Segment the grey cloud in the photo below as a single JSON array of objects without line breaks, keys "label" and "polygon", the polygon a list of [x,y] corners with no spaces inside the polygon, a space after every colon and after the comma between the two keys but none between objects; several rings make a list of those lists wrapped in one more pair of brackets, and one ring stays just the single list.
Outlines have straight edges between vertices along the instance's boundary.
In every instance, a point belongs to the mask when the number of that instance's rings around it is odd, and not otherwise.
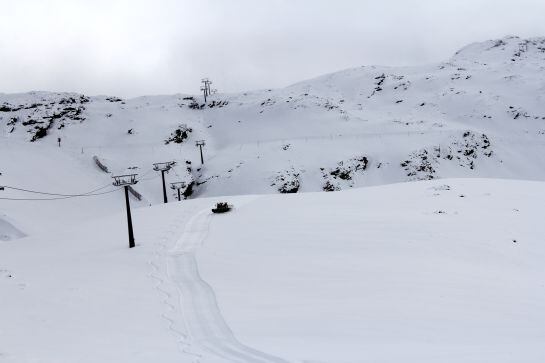
[{"label": "grey cloud", "polygon": [[230,92],[258,88],[280,87],[311,77],[345,68],[371,64],[398,65],[415,65],[445,60],[467,43],[514,34],[525,36],[545,35],[545,23],[541,20],[545,11],[545,1],[442,0],[331,1],[319,0],[261,0],[137,1],[18,0],[2,4],[3,10],[0,14],[0,92],[19,92],[32,90],[76,91],[91,94],[114,94],[124,96],[165,93],[194,93],[198,91],[200,78],[206,75],[212,78],[220,91]]}]

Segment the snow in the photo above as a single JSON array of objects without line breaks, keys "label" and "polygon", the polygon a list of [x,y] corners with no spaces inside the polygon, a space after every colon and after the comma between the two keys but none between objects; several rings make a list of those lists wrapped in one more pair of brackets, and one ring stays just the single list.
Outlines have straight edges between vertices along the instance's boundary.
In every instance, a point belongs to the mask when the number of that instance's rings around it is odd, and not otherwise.
[{"label": "snow", "polygon": [[9,241],[9,240],[21,238],[25,236],[25,234],[23,233],[15,227],[10,223],[2,219],[0,219],[0,241]]},{"label": "snow", "polygon": [[230,197],[236,210],[224,215],[212,215],[209,209],[214,199],[200,199],[136,210],[134,219],[138,248],[128,250],[123,214],[116,214],[60,231],[0,244],[2,269],[1,352],[7,362],[47,361],[111,362],[128,361],[189,361],[198,356],[200,362],[240,361],[249,362],[395,362],[399,361],[446,362],[540,362],[544,360],[545,318],[542,307],[545,302],[545,248],[540,237],[545,231],[539,213],[545,200],[544,182],[476,179],[451,179],[438,181],[396,184],[331,193]]},{"label": "snow", "polygon": [[[129,361],[142,362],[153,360],[168,362],[179,361],[180,351],[176,344],[176,337],[170,333],[165,319],[161,314],[166,313],[159,291],[155,290],[157,282],[151,277],[154,245],[156,239],[161,237],[167,227],[163,225],[161,230],[154,231],[152,223],[146,227],[146,232],[137,228],[139,248],[128,250],[124,217],[120,214],[113,217],[90,221],[83,226],[71,227],[0,245],[2,255],[0,264],[2,300],[0,338],[0,356],[4,362],[117,362]],[[143,224],[138,212],[135,212],[135,223]],[[155,213],[151,212],[145,219],[153,223]]]},{"label": "snow", "polygon": [[254,347],[297,361],[335,362],[396,362],[401,361],[440,362],[541,362],[545,357],[545,316],[541,310],[545,297],[544,245],[541,237],[544,232],[539,211],[544,201],[544,183],[482,180],[447,180],[439,182],[392,185],[328,194],[305,194],[291,198],[263,197],[239,209],[232,215],[217,219],[198,257],[203,277],[213,286],[225,317],[238,337]]},{"label": "snow", "polygon": [[[0,195],[0,361],[5,362],[305,362],[543,362],[545,358],[545,282],[542,207],[545,201],[545,111],[544,104],[545,38],[505,38],[466,46],[445,63],[415,67],[362,67],[330,74],[282,89],[213,95],[206,105],[200,96],[176,95],[146,96],[125,100],[114,97],[44,92],[0,95]],[[136,188],[142,199],[131,198],[137,248],[128,249],[123,191],[112,185],[112,174],[138,173]],[[165,181],[193,184],[186,201],[174,202],[176,191],[168,189],[169,204],[162,204],[161,176],[151,164],[176,161]],[[234,205],[234,210],[223,215],[211,215],[210,208],[220,200]],[[184,124],[188,137],[165,143]],[[206,140],[202,166],[196,140]],[[109,170],[100,170],[95,158]]]}]

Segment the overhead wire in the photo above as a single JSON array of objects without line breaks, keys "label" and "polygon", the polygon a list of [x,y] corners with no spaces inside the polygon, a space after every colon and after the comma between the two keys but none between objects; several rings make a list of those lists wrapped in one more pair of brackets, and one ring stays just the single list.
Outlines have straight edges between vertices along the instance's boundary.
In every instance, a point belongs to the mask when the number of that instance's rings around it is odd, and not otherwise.
[{"label": "overhead wire", "polygon": [[72,194],[68,194],[54,193],[39,191],[21,188],[9,186],[2,186],[6,189],[9,189],[21,191],[31,193],[45,195],[58,196],[67,197],[82,196],[90,194],[106,188],[110,186],[112,186],[112,184],[108,184],[100,187],[84,193]]},{"label": "overhead wire", "polygon": [[116,188],[116,189],[104,192],[98,193],[89,193],[76,195],[72,195],[50,198],[16,198],[4,197],[0,197],[0,200],[21,201],[43,201],[60,200],[73,198],[97,196],[112,193],[121,189],[123,188]]},{"label": "overhead wire", "polygon": [[150,169],[146,172],[144,174],[140,175],[140,178],[142,178],[149,174],[149,173],[154,171],[154,169],[152,168]]},{"label": "overhead wire", "polygon": [[[95,196],[107,194],[112,193],[123,188],[117,188],[113,190],[100,193],[95,193],[113,185],[110,183],[107,184],[84,193],[72,194],[55,193],[35,190],[5,185],[1,185],[5,189],[9,189],[29,193],[42,195],[53,196],[53,198],[20,198],[4,197],[0,197],[0,200],[21,201],[43,201],[60,200],[74,198],[78,197]],[[140,181],[146,181],[156,179],[159,175],[155,175],[149,178],[140,179]],[[150,169],[141,175],[143,177],[154,171],[153,169]]]}]

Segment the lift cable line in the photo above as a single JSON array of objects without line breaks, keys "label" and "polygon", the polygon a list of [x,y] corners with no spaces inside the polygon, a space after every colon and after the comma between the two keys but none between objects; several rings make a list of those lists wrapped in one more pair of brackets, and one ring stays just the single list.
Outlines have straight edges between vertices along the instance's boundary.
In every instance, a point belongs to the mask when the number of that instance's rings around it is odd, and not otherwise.
[{"label": "lift cable line", "polygon": [[20,198],[0,197],[0,200],[21,201],[44,201],[61,200],[74,198],[87,197],[98,196],[107,194],[112,193],[117,191],[122,188],[117,188],[117,189],[109,191],[98,193],[91,193],[75,195],[71,195],[49,198]]},{"label": "lift cable line", "polygon": [[153,177],[143,178],[145,179],[140,179],[139,182],[141,182],[153,180],[157,179],[160,176],[158,175],[154,175]]},{"label": "lift cable line", "polygon": [[116,186],[123,187],[124,191],[126,206],[127,220],[128,232],[129,244],[129,248],[135,247],[135,243],[132,223],[132,219],[129,198],[128,191],[129,193],[129,186],[136,184],[138,182],[136,179],[137,174],[126,174],[128,175],[123,175],[111,176],[114,180],[113,185]]},{"label": "lift cable line", "polygon": [[70,197],[74,197],[85,196],[111,186],[111,184],[107,184],[107,185],[94,189],[88,192],[76,194],[67,194],[55,193],[39,191],[21,188],[9,186],[1,186],[6,189],[10,189],[30,193],[45,195],[55,196]]},{"label": "lift cable line", "polygon": [[148,170],[145,173],[140,176],[140,180],[138,181],[144,180],[141,178],[143,178],[147,175],[154,171],[154,169],[152,168]]}]

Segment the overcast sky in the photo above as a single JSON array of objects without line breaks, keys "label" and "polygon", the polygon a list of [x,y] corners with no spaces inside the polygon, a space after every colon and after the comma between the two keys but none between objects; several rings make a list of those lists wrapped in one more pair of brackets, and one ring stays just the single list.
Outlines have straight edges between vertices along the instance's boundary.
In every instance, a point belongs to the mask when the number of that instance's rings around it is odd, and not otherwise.
[{"label": "overcast sky", "polygon": [[545,36],[545,0],[235,0],[6,0],[0,0],[0,92],[23,92],[31,90],[74,91],[92,95],[105,94],[128,97],[147,94],[198,93],[201,77],[209,76],[220,93],[261,88],[280,87],[329,72],[362,65],[416,65],[445,60],[466,43],[511,35],[528,36]]}]

